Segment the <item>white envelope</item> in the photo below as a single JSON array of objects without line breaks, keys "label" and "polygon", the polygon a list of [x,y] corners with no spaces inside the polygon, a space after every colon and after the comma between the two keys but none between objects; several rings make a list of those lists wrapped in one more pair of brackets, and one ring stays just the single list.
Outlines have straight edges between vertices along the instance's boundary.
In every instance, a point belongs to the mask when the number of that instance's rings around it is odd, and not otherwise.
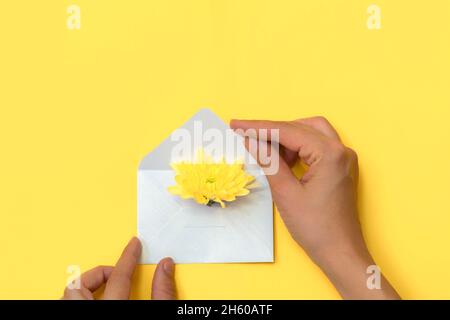
[{"label": "white envelope", "polygon": [[[250,194],[244,197],[238,197],[234,202],[227,202],[224,210],[219,206],[207,206],[196,203],[193,199],[182,199],[168,192],[166,188],[175,184],[173,171],[169,164],[176,160],[172,154],[173,149],[177,143],[169,137],[143,159],[140,164],[138,172],[138,236],[143,246],[141,264],[153,264],[165,257],[172,257],[176,263],[222,263],[245,262],[273,262],[273,208],[271,194],[266,178],[259,167],[246,160],[245,170],[256,177],[257,187],[251,190]],[[202,109],[181,127],[193,134],[201,126],[203,130],[214,128],[223,133],[230,128],[210,110]],[[203,148],[206,150],[204,141],[197,139],[193,141],[193,151]],[[236,143],[238,154],[249,156],[242,143]],[[223,156],[228,160],[236,160],[231,158],[228,150]],[[234,136],[238,140],[243,138]]]}]

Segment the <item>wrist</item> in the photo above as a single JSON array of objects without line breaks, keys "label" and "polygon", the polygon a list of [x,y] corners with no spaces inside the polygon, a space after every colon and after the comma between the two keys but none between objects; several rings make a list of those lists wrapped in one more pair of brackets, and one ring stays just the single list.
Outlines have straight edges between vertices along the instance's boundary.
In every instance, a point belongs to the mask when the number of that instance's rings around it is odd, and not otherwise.
[{"label": "wrist", "polygon": [[335,248],[329,248],[318,253],[313,259],[333,284],[337,290],[344,299],[398,299],[400,298],[380,272],[376,276],[380,276],[380,288],[374,288],[368,285],[369,280],[373,273],[367,271],[370,266],[375,266],[379,271],[365,244],[358,246],[343,246]]}]

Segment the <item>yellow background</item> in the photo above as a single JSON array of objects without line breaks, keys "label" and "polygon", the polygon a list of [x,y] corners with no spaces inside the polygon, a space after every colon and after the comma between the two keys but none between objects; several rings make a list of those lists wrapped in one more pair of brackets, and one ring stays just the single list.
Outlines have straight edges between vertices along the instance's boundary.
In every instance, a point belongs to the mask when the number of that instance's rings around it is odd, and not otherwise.
[{"label": "yellow background", "polygon": [[[372,253],[386,275],[404,298],[450,298],[450,167],[450,1],[376,1],[382,11],[382,30],[369,30],[366,26],[368,1],[232,0],[112,1],[108,0],[38,1],[8,0],[0,4],[0,298],[59,298],[65,285],[67,265],[78,264],[85,270],[99,264],[113,264],[130,237],[136,233],[136,180],[138,163],[144,156],[201,107],[209,107],[223,119],[242,118],[290,119],[323,114],[336,126],[347,144],[358,151],[361,169],[360,204],[363,229]],[[178,265],[177,278],[181,298],[340,298],[319,270],[293,241],[276,212],[275,217],[276,263],[270,264]],[[153,266],[139,266],[134,284],[133,298],[148,298]],[[67,30],[67,5],[75,3],[81,7],[81,30]]]}]

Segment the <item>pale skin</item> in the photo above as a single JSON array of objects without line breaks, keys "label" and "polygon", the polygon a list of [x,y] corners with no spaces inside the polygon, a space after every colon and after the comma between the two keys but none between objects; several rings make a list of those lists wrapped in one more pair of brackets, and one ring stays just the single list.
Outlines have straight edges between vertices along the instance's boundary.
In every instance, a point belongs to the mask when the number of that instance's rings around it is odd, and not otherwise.
[{"label": "pale skin", "polygon": [[[280,156],[278,173],[271,175],[267,175],[276,207],[293,238],[306,252],[309,256],[324,272],[344,299],[399,299],[400,297],[385,278],[381,278],[381,289],[369,290],[366,285],[368,276],[366,272],[368,266],[375,264],[366,246],[358,219],[357,204],[358,165],[356,152],[343,145],[336,131],[324,117],[316,117],[291,121],[232,120],[230,125],[234,129],[257,129],[279,129]],[[308,168],[299,181],[289,167],[299,160]]]},{"label": "pale skin", "polygon": [[[107,300],[125,300],[130,298],[132,278],[141,253],[141,244],[138,238],[134,237],[130,241],[122,253],[115,266],[99,266],[86,272],[81,275],[80,284],[80,289],[72,289],[66,288],[62,299],[67,300],[94,300],[94,292],[104,286],[104,290],[102,299]],[[158,263],[153,277],[152,286],[151,298],[155,300],[171,300],[176,298],[176,290],[174,278],[175,270],[175,266],[171,258],[164,258]]]},{"label": "pale skin", "polygon": [[[230,124],[231,128],[244,130],[251,129],[279,129],[280,156],[279,169],[276,174],[267,175],[275,204],[292,237],[321,269],[344,299],[400,299],[399,295],[382,275],[380,289],[368,289],[366,269],[375,263],[367,248],[358,219],[357,202],[358,167],[356,152],[343,145],[336,131],[323,116],[289,121],[243,120],[232,120]],[[105,284],[103,299],[128,299],[130,295],[131,281],[141,250],[141,246],[138,238],[133,238],[124,250],[115,267],[109,266],[101,266],[88,271],[81,276],[81,290],[66,289],[63,299],[93,299],[96,290]],[[176,299],[174,264],[171,258],[164,258],[158,265],[154,274],[152,288],[152,299]],[[290,167],[298,160],[307,166],[307,170],[299,180],[293,173]],[[271,144],[269,135],[267,144]]]}]

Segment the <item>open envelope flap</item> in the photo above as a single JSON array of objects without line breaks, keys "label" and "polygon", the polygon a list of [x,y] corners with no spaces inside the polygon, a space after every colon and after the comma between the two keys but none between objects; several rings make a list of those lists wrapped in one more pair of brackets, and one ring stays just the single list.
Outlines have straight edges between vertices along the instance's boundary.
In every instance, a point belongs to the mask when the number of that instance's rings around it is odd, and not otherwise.
[{"label": "open envelope flap", "polygon": [[[228,150],[223,154],[220,155],[231,161],[238,160],[235,158],[243,159],[247,170],[254,170],[259,171],[262,175],[262,170],[256,165],[254,161],[247,161],[254,158],[245,150],[242,138],[231,131],[228,125],[227,125],[211,111],[207,109],[201,109],[192,117],[178,129],[185,130],[190,133],[192,139],[191,156],[194,156],[198,149],[214,145],[213,143],[203,141],[202,137],[206,140],[211,139],[205,132],[211,132],[210,129],[221,132],[223,138],[221,142],[223,145],[230,142],[225,140],[231,136],[236,140],[233,150],[233,159],[228,158],[232,150]],[[173,159],[173,151],[180,142],[174,139],[172,135],[166,139],[144,158],[140,163],[139,170],[171,170],[170,164],[178,159]],[[200,136],[205,133],[205,137]]]},{"label": "open envelope flap", "polygon": [[[142,263],[156,263],[165,256],[170,256],[178,263],[263,262],[273,262],[273,209],[271,195],[267,180],[259,167],[245,168],[248,172],[256,177],[257,188],[251,190],[250,194],[243,198],[227,204],[225,209],[215,206],[210,207],[198,204],[192,199],[184,200],[169,193],[166,188],[174,184],[174,173],[170,168],[172,142],[169,138],[158,146],[153,152],[149,153],[141,163],[138,174],[138,235],[143,245]],[[229,128],[209,110],[202,110],[189,120],[183,127],[192,129],[193,120],[202,122],[206,128],[215,128],[222,130]],[[164,165],[170,170],[163,169]]]}]

